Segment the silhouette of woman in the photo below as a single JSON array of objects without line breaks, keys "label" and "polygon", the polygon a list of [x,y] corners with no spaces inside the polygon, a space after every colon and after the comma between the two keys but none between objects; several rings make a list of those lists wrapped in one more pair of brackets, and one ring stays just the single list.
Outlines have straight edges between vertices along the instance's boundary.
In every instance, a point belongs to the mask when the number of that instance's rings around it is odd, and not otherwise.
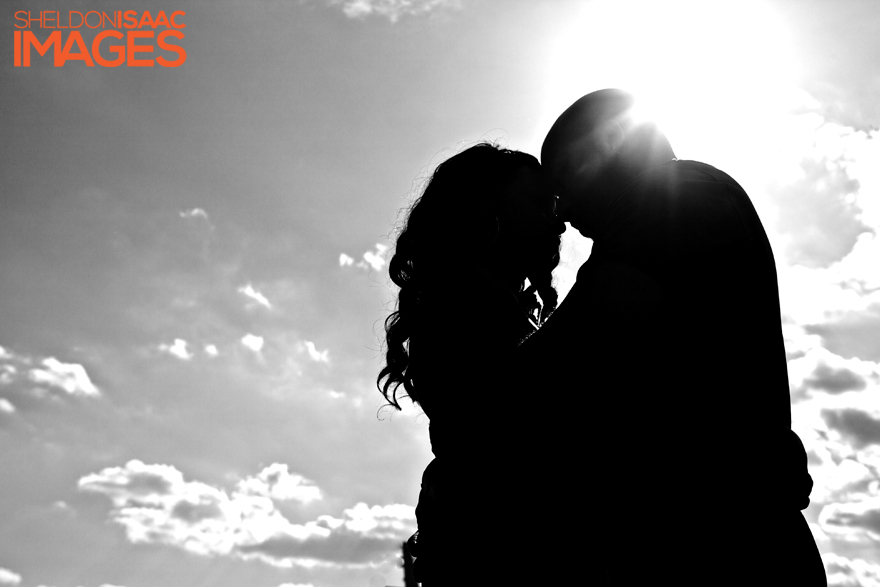
[{"label": "silhouette of woman", "polygon": [[[503,560],[513,560],[526,545],[511,543],[506,527],[513,523],[512,497],[501,480],[509,479],[528,435],[515,428],[529,408],[508,367],[518,344],[538,327],[557,305],[550,273],[559,261],[560,236],[565,227],[555,216],[555,199],[535,157],[483,142],[456,155],[439,165],[422,193],[408,211],[389,264],[390,279],[399,287],[396,309],[386,320],[386,364],[379,374],[377,385],[389,404],[400,410],[397,394],[400,386],[428,417],[433,459],[424,473],[417,512],[419,531],[410,541],[417,579],[424,587],[488,582],[500,584],[523,573]],[[494,536],[477,538],[474,533],[491,527]]]}]

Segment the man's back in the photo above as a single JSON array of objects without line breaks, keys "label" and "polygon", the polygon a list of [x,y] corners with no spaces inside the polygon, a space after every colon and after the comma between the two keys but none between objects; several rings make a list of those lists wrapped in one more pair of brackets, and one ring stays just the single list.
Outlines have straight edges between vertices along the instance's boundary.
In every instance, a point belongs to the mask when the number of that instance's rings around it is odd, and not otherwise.
[{"label": "man's back", "polygon": [[[569,424],[561,427],[557,443],[586,448],[587,482],[583,495],[569,494],[597,508],[582,519],[593,549],[620,570],[611,574],[613,584],[634,584],[674,577],[679,584],[763,584],[758,561],[780,555],[779,540],[793,522],[781,514],[788,491],[780,472],[791,417],[774,260],[764,230],[745,192],[729,176],[706,164],[672,160],[637,177],[611,201],[603,231],[596,235],[592,255],[579,272],[577,283],[548,325],[522,349],[558,366],[546,384],[574,399]],[[804,563],[818,581],[816,552]],[[791,562],[785,562],[785,577],[792,578]],[[805,578],[787,584],[807,584]]]}]

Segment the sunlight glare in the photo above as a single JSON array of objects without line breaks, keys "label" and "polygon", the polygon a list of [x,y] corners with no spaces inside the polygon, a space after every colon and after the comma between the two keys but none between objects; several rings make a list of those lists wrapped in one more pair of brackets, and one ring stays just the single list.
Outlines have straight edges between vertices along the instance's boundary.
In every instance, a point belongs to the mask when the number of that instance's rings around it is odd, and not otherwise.
[{"label": "sunlight glare", "polygon": [[542,129],[548,129],[557,115],[582,94],[605,87],[619,87],[637,95],[643,115],[652,117],[668,135],[679,158],[711,159],[721,165],[747,145],[751,137],[765,125],[774,123],[779,113],[788,108],[795,71],[788,33],[781,19],[762,1],[715,2],[680,0],[672,2],[599,0],[589,3],[570,28],[559,36],[550,58]]},{"label": "sunlight glare", "polygon": [[[786,154],[792,151],[792,110],[804,107],[809,96],[795,87],[798,72],[789,32],[780,16],[763,0],[669,0],[591,0],[553,40],[547,58],[544,103],[536,130],[536,152],[544,135],[561,112],[582,95],[602,88],[617,87],[635,94],[638,104],[637,117],[655,121],[668,137],[678,158],[700,160],[727,171],[743,184],[769,219],[772,213],[762,207],[760,189],[763,179],[799,171]],[[561,300],[573,285],[578,267],[589,255],[591,242],[570,227],[563,236],[562,260],[554,273]]]}]

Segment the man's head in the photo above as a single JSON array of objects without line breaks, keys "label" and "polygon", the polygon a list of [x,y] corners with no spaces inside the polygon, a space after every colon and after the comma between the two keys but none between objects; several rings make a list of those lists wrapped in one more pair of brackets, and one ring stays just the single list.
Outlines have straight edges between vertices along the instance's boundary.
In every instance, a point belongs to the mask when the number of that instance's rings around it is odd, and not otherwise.
[{"label": "man's head", "polygon": [[635,100],[631,94],[619,89],[604,89],[583,96],[562,113],[551,128],[544,141],[541,154],[542,165],[556,187],[560,200],[559,215],[586,235],[591,236],[608,200],[626,183],[644,170],[674,158],[670,144],[654,124],[633,120],[632,112]]}]

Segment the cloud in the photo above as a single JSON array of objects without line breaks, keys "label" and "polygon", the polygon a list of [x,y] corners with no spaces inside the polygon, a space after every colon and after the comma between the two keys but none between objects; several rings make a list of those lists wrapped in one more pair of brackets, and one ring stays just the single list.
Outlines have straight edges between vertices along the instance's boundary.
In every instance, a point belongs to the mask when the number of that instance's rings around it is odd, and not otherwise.
[{"label": "cloud", "polygon": [[15,406],[7,399],[3,398],[0,398],[0,412],[10,414],[15,412],[16,410]]},{"label": "cloud", "polygon": [[837,395],[850,391],[862,391],[880,382],[880,365],[874,362],[855,359],[845,359],[817,345],[804,351],[788,362],[790,382],[794,391],[807,390],[821,391],[833,395]]},{"label": "cloud", "polygon": [[839,355],[880,361],[880,303],[875,303],[863,310],[845,312],[823,324],[809,324],[804,326],[805,331],[810,334],[816,334],[820,336],[825,347]]},{"label": "cloud", "polygon": [[861,234],[849,255],[826,268],[807,268],[802,266],[780,267],[779,276],[780,302],[787,321],[796,323],[808,335],[812,335],[833,353],[848,358],[856,357],[880,362],[880,262],[880,237],[874,234]]},{"label": "cloud", "polygon": [[844,258],[853,248],[860,234],[870,230],[859,217],[859,209],[855,202],[855,194],[860,190],[859,182],[849,176],[846,167],[839,161],[824,158],[817,160],[808,157],[801,162],[804,176],[776,191],[774,198],[781,211],[776,224],[777,231],[788,238],[785,253],[790,263],[813,267],[826,267]]},{"label": "cloud", "polygon": [[314,343],[310,341],[304,341],[305,346],[310,357],[313,361],[320,362],[329,363],[329,350],[327,349],[319,352],[316,347]]},{"label": "cloud", "polygon": [[268,299],[261,293],[255,290],[251,284],[246,285],[238,288],[238,292],[253,300],[259,304],[267,308],[271,308],[272,306]]},{"label": "cloud", "polygon": [[[877,481],[875,467],[865,457],[864,453],[858,453],[833,441],[819,442],[815,439],[805,438],[804,443],[808,447],[809,471],[814,483],[810,496],[812,504],[824,504],[856,501],[870,496]],[[867,464],[861,460],[867,460]]]},{"label": "cloud", "polygon": [[180,211],[179,216],[184,219],[201,218],[207,221],[209,220],[208,216],[205,210],[201,208],[194,208],[187,211]]},{"label": "cloud", "polygon": [[216,346],[212,344],[205,345],[204,352],[210,356],[214,357],[218,356],[219,352]]},{"label": "cloud", "polygon": [[821,555],[825,567],[828,587],[877,587],[880,583],[880,565],[872,564],[860,559],[851,560],[830,552]]},{"label": "cloud", "polygon": [[266,562],[280,566],[288,566],[301,559],[344,564],[365,564],[377,560],[398,549],[401,542],[415,530],[414,507],[399,504],[370,507],[363,503],[359,503],[352,508],[345,509],[342,518],[335,518],[327,515],[319,516],[317,524],[327,530],[326,534],[304,538],[291,533],[279,533],[257,544],[246,544],[238,547],[238,551],[244,555],[255,555]]},{"label": "cloud", "polygon": [[862,448],[868,445],[880,443],[880,421],[861,409],[850,407],[836,409],[825,409],[820,412],[829,428],[836,430],[844,437],[851,441],[856,448]]},{"label": "cloud", "polygon": [[18,585],[22,580],[22,576],[8,569],[0,567],[0,585]]},{"label": "cloud", "polygon": [[7,384],[11,383],[18,370],[12,365],[0,365],[0,384]]},{"label": "cloud", "polygon": [[264,345],[264,339],[263,337],[251,334],[247,334],[240,339],[243,345],[255,352],[260,352]]},{"label": "cloud", "polygon": [[159,349],[164,352],[166,352],[182,360],[191,360],[194,356],[192,352],[189,351],[188,344],[184,339],[176,338],[172,345],[164,344],[165,343],[159,345]]},{"label": "cloud", "polygon": [[70,514],[74,514],[73,508],[63,500],[56,500],[52,505],[53,510],[64,513]]},{"label": "cloud", "polygon": [[416,16],[426,14],[439,9],[454,8],[460,8],[460,0],[330,0],[331,5],[341,6],[343,12],[350,18],[362,18],[372,15],[376,15],[388,18],[393,23],[405,15]]},{"label": "cloud", "polygon": [[838,393],[855,390],[857,391],[865,389],[867,385],[866,380],[861,376],[845,367],[836,369],[825,364],[820,364],[809,378],[804,382],[808,387],[825,391],[831,393]]},{"label": "cloud", "polygon": [[339,267],[353,266],[367,271],[371,269],[377,271],[381,271],[384,267],[386,263],[385,256],[389,248],[387,245],[376,243],[374,250],[366,251],[363,255],[361,260],[355,263],[353,258],[344,253],[339,256]]},{"label": "cloud", "polygon": [[206,211],[202,208],[197,207],[189,210],[183,210],[179,212],[179,216],[194,227],[198,226],[200,231],[204,226],[210,233],[216,229]]},{"label": "cloud", "polygon": [[364,253],[362,263],[365,263],[377,271],[381,271],[386,262],[384,256],[388,249],[387,245],[376,244],[375,251],[368,251]]},{"label": "cloud", "polygon": [[880,265],[876,262],[880,254],[880,238],[875,232],[860,234],[857,241],[849,255],[843,259],[832,268],[843,286],[851,289],[863,295],[867,295],[874,291],[880,289]]},{"label": "cloud", "polygon": [[821,512],[819,520],[823,530],[830,535],[838,535],[850,541],[867,541],[880,542],[880,496],[873,496],[856,502],[840,503],[833,503],[825,506]]},{"label": "cloud", "polygon": [[[84,366],[76,363],[65,363],[53,357],[48,357],[41,360],[35,357],[19,354],[0,347],[0,361],[6,361],[0,364],[0,386],[23,384],[25,380],[39,384],[36,388],[30,386],[33,394],[38,397],[46,397],[48,390],[45,388],[61,390],[70,396],[100,397],[101,390],[94,384]],[[0,398],[0,413],[12,413],[16,411],[15,405],[8,399]]]},{"label": "cloud", "polygon": [[303,503],[307,503],[322,499],[321,491],[313,482],[297,474],[290,474],[287,464],[275,463],[263,469],[258,475],[240,481],[237,486],[237,491],[245,495],[268,497],[274,500],[287,501],[291,500]]},{"label": "cloud", "polygon": [[43,360],[42,364],[46,369],[33,368],[29,372],[30,379],[38,383],[44,383],[63,390],[72,396],[99,396],[100,392],[90,379],[85,369],[82,365],[71,363],[63,363],[51,357]]},{"label": "cloud", "polygon": [[[835,270],[836,266],[830,269],[811,269],[801,266],[781,266],[778,273],[780,301],[785,320],[801,325],[814,324],[823,324],[848,312],[863,311],[871,302],[870,293],[868,297],[849,285]],[[809,297],[803,294],[808,291]]]},{"label": "cloud", "polygon": [[257,559],[276,566],[287,567],[295,565],[360,565],[395,552],[399,545],[415,528],[414,508],[404,505],[370,506],[360,503],[344,511],[341,518],[324,515],[303,524],[291,523],[275,505],[279,501],[304,504],[323,499],[320,490],[311,480],[289,472],[286,465],[274,463],[256,475],[239,481],[233,490],[229,491],[196,481],[188,481],[176,467],[133,460],[120,467],[110,467],[79,479],[79,490],[103,494],[111,500],[111,519],[125,529],[126,537],[133,543],[164,544],[202,555]]},{"label": "cloud", "polygon": [[183,218],[188,218],[201,217],[206,219],[208,218],[207,214],[204,209],[200,208],[194,208],[188,211],[180,211],[179,215]]}]

